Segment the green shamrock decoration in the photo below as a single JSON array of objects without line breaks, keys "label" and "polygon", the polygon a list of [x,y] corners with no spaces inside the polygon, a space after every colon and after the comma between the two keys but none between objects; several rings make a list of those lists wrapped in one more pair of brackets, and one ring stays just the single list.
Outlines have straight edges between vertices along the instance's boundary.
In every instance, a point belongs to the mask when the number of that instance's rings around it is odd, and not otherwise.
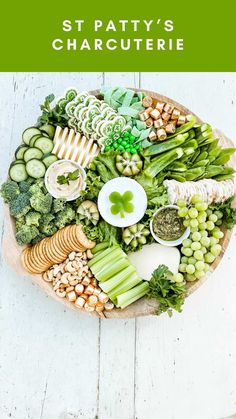
[{"label": "green shamrock decoration", "polygon": [[129,201],[132,201],[133,197],[133,193],[131,191],[127,191],[122,195],[118,192],[113,192],[109,195],[109,199],[112,204],[113,204],[110,209],[112,214],[115,215],[119,214],[121,218],[125,218],[125,212],[128,213],[132,213],[134,210],[134,205]]}]

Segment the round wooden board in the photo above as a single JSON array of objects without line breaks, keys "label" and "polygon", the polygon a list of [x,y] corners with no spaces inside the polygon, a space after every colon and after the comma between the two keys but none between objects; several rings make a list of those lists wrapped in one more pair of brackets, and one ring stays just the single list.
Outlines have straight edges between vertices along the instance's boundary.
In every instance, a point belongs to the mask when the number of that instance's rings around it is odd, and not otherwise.
[{"label": "round wooden board", "polygon": [[[5,205],[5,226],[3,242],[3,251],[6,262],[21,276],[29,276],[28,272],[25,271],[21,263],[21,254],[23,247],[17,244],[14,235],[15,226],[14,225],[14,221],[10,215],[9,210],[7,205]],[[104,312],[104,318],[128,318],[151,315],[155,314],[156,310],[158,306],[156,301],[143,298],[130,306],[123,310],[115,309],[110,312]],[[40,275],[30,275],[31,280],[46,292],[50,296],[71,309],[88,314],[91,316],[99,317],[98,313],[95,312],[89,313],[84,310],[77,309],[74,304],[68,301],[67,299],[58,297],[53,290],[51,284],[44,281]],[[189,295],[200,287],[209,277],[219,264],[229,243],[231,237],[232,231],[227,230],[221,243],[222,247],[222,251],[211,266],[210,270],[204,277],[197,281],[188,284],[188,295]],[[177,102],[167,97],[154,92],[141,89],[132,89],[136,91],[142,91],[151,96],[159,101],[167,102],[175,106],[185,114],[193,114],[193,112]],[[234,146],[233,142],[228,138],[219,130],[214,130],[216,137],[220,139],[220,144],[224,147],[229,147]],[[236,168],[236,159],[234,156],[228,164]],[[90,94],[98,95],[99,91],[95,90],[90,92]],[[196,116],[199,123],[203,122],[197,115]]]}]

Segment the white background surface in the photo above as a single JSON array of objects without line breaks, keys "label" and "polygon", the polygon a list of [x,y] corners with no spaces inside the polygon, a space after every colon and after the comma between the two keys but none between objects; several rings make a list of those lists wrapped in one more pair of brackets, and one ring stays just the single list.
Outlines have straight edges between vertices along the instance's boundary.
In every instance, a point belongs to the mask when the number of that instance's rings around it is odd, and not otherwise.
[{"label": "white background surface", "polygon": [[[49,298],[26,277],[19,277],[7,267],[2,259],[0,277],[1,284],[0,401],[0,419],[27,419],[220,419],[236,414],[236,239],[235,234],[220,265],[208,281],[186,301],[183,314],[175,314],[170,320],[167,316],[120,320],[98,320],[79,313],[66,310],[63,306]],[[34,124],[39,113],[39,105],[47,94],[53,92],[59,97],[69,85],[82,90],[99,88],[102,84],[140,87],[157,91],[178,101],[191,109],[202,118],[221,130],[232,139],[236,139],[236,73],[124,73],[1,73],[0,78],[0,160],[1,182],[5,179],[8,166],[16,147],[20,142],[23,129]],[[3,212],[1,212],[1,226],[4,231]]]}]

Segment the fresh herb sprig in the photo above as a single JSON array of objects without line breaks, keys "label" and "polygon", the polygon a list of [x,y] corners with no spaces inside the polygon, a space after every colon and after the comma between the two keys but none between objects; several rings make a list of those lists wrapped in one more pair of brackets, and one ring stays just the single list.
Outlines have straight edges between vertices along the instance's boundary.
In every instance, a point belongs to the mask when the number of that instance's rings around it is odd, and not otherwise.
[{"label": "fresh herb sprig", "polygon": [[61,175],[57,176],[57,183],[61,185],[65,184],[69,184],[70,181],[74,181],[78,179],[80,175],[80,173],[79,169],[76,169],[75,171],[67,173],[66,175]]},{"label": "fresh herb sprig", "polygon": [[44,103],[40,105],[40,109],[42,110],[42,115],[40,116],[38,121],[40,125],[42,124],[46,124],[59,125],[62,127],[64,127],[68,125],[68,115],[57,105],[53,108],[51,105],[55,98],[54,94],[50,94],[45,98]]},{"label": "fresh herb sprig", "polygon": [[157,269],[153,273],[151,278],[149,282],[149,288],[148,297],[153,298],[157,300],[159,304],[156,314],[158,315],[162,313],[167,311],[168,315],[171,316],[173,310],[180,312],[182,311],[182,306],[184,302],[185,298],[186,291],[186,287],[185,283],[180,283],[172,282],[171,279],[172,274],[169,270],[167,266],[163,265],[159,265]]}]

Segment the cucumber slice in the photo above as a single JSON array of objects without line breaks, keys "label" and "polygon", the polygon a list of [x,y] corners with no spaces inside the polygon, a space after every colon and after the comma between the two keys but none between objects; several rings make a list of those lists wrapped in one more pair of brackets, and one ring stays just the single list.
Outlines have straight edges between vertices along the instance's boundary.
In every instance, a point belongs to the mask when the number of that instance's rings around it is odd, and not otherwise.
[{"label": "cucumber slice", "polygon": [[28,176],[26,169],[25,164],[21,163],[19,164],[15,164],[11,166],[9,171],[9,175],[11,179],[12,180],[16,182],[20,182],[25,180],[29,177]]},{"label": "cucumber slice", "polygon": [[20,146],[16,149],[15,156],[16,159],[23,159],[23,156],[25,152],[28,148],[26,145],[22,145]]},{"label": "cucumber slice", "polygon": [[29,145],[30,140],[34,135],[41,134],[41,132],[38,128],[34,127],[29,127],[31,128],[28,128],[23,132],[22,137],[23,142],[27,145]]},{"label": "cucumber slice", "polygon": [[22,159],[18,159],[14,160],[11,164],[11,166],[18,164],[25,164],[25,161]]},{"label": "cucumber slice", "polygon": [[34,144],[37,139],[43,136],[41,135],[43,134],[36,134],[38,135],[34,135],[30,140],[29,145],[30,147],[34,147]]},{"label": "cucumber slice", "polygon": [[35,147],[32,147],[25,151],[24,156],[24,161],[26,162],[35,158],[38,159],[42,159],[43,155],[43,152],[39,149]]},{"label": "cucumber slice", "polygon": [[49,156],[45,156],[42,161],[46,167],[47,168],[52,164],[58,160],[57,156],[53,155],[47,155]]},{"label": "cucumber slice", "polygon": [[30,176],[36,179],[40,178],[44,176],[46,171],[46,168],[43,162],[40,160],[33,158],[35,159],[30,160],[27,162],[25,167],[28,174]]},{"label": "cucumber slice", "polygon": [[44,154],[50,154],[53,149],[54,145],[52,140],[48,138],[44,137],[41,137],[36,140],[34,145],[35,147],[40,149],[43,153]]},{"label": "cucumber slice", "polygon": [[50,124],[45,124],[40,127],[40,131],[43,131],[43,136],[45,132],[46,133],[47,133],[51,139],[54,137],[55,131],[55,126],[54,126]]}]

